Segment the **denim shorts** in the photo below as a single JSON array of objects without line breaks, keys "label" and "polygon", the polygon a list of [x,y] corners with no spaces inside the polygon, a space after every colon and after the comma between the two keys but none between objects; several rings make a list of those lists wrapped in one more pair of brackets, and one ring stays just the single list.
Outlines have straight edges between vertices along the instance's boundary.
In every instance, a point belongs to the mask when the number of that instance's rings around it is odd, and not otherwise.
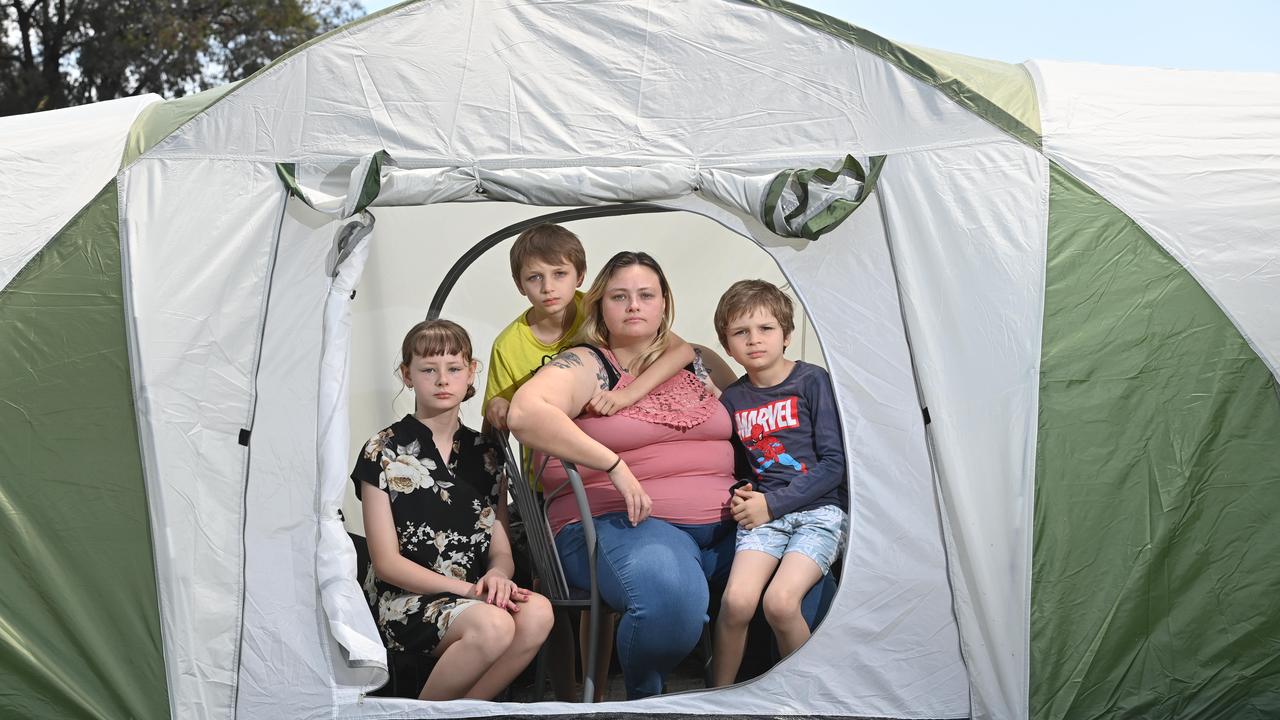
[{"label": "denim shorts", "polygon": [[785,553],[798,552],[812,559],[825,575],[843,547],[848,530],[848,515],[835,505],[827,505],[815,509],[790,513],[750,530],[738,527],[736,541],[736,551],[751,550],[763,552],[780,560]]}]

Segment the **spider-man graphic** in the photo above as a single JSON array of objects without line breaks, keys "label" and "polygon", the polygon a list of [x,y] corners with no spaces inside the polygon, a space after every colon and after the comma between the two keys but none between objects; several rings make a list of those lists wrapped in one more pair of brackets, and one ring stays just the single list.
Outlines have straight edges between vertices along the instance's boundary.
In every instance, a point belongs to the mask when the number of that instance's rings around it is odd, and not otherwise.
[{"label": "spider-man graphic", "polygon": [[756,472],[760,474],[776,462],[792,468],[801,473],[807,473],[807,466],[803,463],[799,462],[786,452],[786,448],[777,438],[767,435],[763,426],[758,424],[752,427],[751,435],[743,441],[745,446],[751,450],[757,451],[764,457],[756,456],[753,452],[753,458],[758,465]]}]

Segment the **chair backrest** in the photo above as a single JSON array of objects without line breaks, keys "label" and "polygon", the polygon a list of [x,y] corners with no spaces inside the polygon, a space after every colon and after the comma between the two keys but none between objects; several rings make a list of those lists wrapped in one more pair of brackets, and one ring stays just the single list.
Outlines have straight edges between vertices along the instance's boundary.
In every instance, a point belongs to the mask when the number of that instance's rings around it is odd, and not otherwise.
[{"label": "chair backrest", "polygon": [[544,508],[538,501],[528,480],[528,475],[523,472],[504,434],[499,434],[497,440],[504,453],[510,488],[519,514],[523,522],[535,574],[541,581],[540,592],[554,603],[574,600],[575,596],[567,584]]}]

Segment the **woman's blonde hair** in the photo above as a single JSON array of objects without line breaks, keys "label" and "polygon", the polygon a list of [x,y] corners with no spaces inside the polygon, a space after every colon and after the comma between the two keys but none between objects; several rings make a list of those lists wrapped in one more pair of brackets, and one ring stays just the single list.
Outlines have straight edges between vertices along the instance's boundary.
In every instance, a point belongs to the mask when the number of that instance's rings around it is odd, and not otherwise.
[{"label": "woman's blonde hair", "polygon": [[604,322],[601,307],[607,284],[616,272],[624,268],[637,265],[650,269],[657,275],[665,308],[655,339],[637,357],[626,370],[637,377],[668,348],[675,312],[675,302],[668,282],[660,266],[653,257],[644,252],[624,251],[616,254],[601,268],[583,299],[584,319],[577,340],[602,347],[610,347],[609,331]]},{"label": "woman's blonde hair", "polygon": [[[468,333],[457,323],[442,319],[420,321],[410,329],[402,342],[401,355],[401,363],[397,369],[398,373],[410,364],[414,357],[426,357],[438,355],[460,355],[470,365],[473,361],[472,345]],[[470,384],[462,400],[467,400],[475,395],[475,386]]]}]

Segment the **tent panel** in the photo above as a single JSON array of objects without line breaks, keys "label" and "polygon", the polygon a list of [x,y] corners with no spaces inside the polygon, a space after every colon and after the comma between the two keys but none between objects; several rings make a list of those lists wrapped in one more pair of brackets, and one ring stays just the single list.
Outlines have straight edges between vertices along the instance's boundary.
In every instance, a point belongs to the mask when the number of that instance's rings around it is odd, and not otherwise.
[{"label": "tent panel", "polygon": [[272,165],[223,160],[165,162],[141,160],[122,172],[121,219],[128,274],[126,285],[133,322],[131,342],[137,409],[151,514],[155,525],[161,614],[176,717],[228,717],[233,713],[237,688],[244,594],[244,533],[247,469],[252,448],[240,444],[241,430],[253,430],[256,375],[267,284],[285,196]]},{"label": "tent panel", "polygon": [[0,294],[0,468],[0,573],[3,589],[0,593],[0,715],[7,717],[169,718],[153,555],[131,393],[118,243],[116,185],[112,180]]},{"label": "tent panel", "polygon": [[541,167],[678,163],[692,167],[776,168],[827,165],[851,154],[862,156],[910,148],[1008,137],[1003,131],[879,56],[766,8],[699,0],[645,6],[622,3],[504,3],[497,0],[442,0],[407,5],[375,20],[356,25],[270,67],[150,151],[155,157],[206,154],[211,146],[228,155],[274,161],[361,156],[384,149],[403,167]]},{"label": "tent panel", "polygon": [[1278,378],[1280,374],[1280,314],[1275,311],[1280,292],[1280,191],[1280,74],[1196,72],[1043,62],[1029,64],[1036,78],[1044,120],[1046,153],[1065,170],[1088,185],[1130,217],[1188,271],[1215,300]]},{"label": "tent panel", "polygon": [[0,118],[0,196],[3,200],[3,221],[0,225],[0,288],[4,288],[33,256],[100,191],[119,169],[119,159],[130,125],[139,113],[161,101],[157,95],[144,95],[85,106]]},{"label": "tent panel", "polygon": [[1032,605],[1032,712],[1037,720],[1108,717],[1269,718],[1280,715],[1280,616],[1273,611],[1280,588],[1275,562],[1280,546],[1280,400],[1275,379],[1210,296],[1136,224],[1092,190],[1055,165],[1052,178],[1036,491]]},{"label": "tent panel", "polygon": [[[257,386],[258,391],[246,503],[246,594],[237,718],[329,718],[343,689],[349,701],[381,684],[387,675],[368,666],[370,651],[385,665],[385,650],[356,577],[354,561],[321,578],[316,569],[339,564],[342,549],[351,547],[337,512],[350,470],[345,412],[340,415],[341,427],[319,427],[316,421],[325,393],[317,393],[317,386],[346,384],[346,367],[324,367],[321,360],[331,350],[320,343],[330,304],[349,305],[351,288],[333,288],[327,263],[337,224],[296,202],[290,204],[281,228],[280,252],[274,265]],[[317,463],[322,451],[318,442],[339,442],[341,461],[322,475]],[[329,630],[335,625],[360,635],[347,658],[342,655]],[[338,492],[327,508],[321,485],[336,482]],[[336,530],[337,548],[324,543],[325,529]],[[339,595],[339,604],[333,607],[330,594]],[[349,667],[346,659],[356,660],[357,667]]]},{"label": "tent panel", "polygon": [[962,652],[971,683],[973,717],[1005,720],[1027,717],[1027,691],[1030,524],[1035,452],[1045,231],[1047,220],[1047,164],[1040,154],[1011,139],[986,145],[889,156],[880,183],[921,393],[932,417],[931,434]]},{"label": "tent panel", "polygon": [[1024,70],[1016,65],[897,43],[839,19],[784,0],[739,0],[771,8],[786,16],[844,39],[881,57],[925,83],[936,88],[958,104],[969,109],[1012,136],[1033,147],[1040,147],[1040,124],[1034,96],[1027,97],[1028,91],[1035,93]]},{"label": "tent panel", "polygon": [[146,108],[137,118],[129,129],[125,144],[120,154],[119,167],[127,167],[149,149],[240,85],[240,82],[223,85],[201,92],[156,104]]}]

